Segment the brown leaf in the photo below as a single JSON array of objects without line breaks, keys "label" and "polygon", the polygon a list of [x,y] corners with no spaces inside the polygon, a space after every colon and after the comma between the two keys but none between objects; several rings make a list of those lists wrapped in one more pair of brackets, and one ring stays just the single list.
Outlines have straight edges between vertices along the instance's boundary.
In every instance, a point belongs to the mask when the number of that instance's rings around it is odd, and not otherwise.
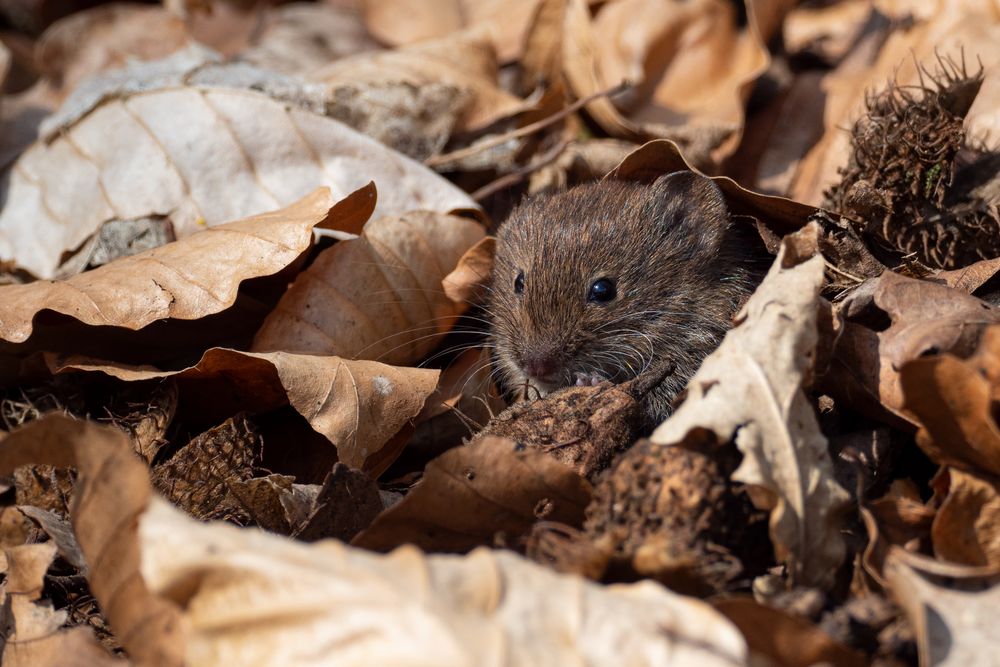
[{"label": "brown leaf", "polygon": [[166,213],[179,239],[208,226],[286,206],[320,186],[330,187],[337,199],[373,181],[380,187],[376,215],[396,215],[419,208],[440,211],[477,208],[468,196],[428,169],[335,121],[250,90],[184,86],[114,96],[57,132],[51,141],[38,141],[13,164],[0,217],[0,257],[16,259],[20,266],[43,278],[52,276],[63,252],[76,247],[106,222]]},{"label": "brown leaf", "polygon": [[885,559],[892,548],[897,547],[909,550],[921,550],[929,541],[931,527],[935,516],[935,510],[925,505],[917,499],[888,495],[859,508],[868,536],[868,544],[864,550],[862,563],[866,571],[881,585],[885,585]]},{"label": "brown leaf", "polygon": [[63,98],[88,76],[119,68],[134,60],[154,60],[175,52],[189,43],[189,38],[183,22],[161,7],[121,4],[108,4],[76,12],[52,24],[38,40],[35,61],[42,75],[56,87],[58,98]]},{"label": "brown leaf", "polygon": [[132,455],[126,437],[118,431],[54,416],[35,422],[5,439],[0,450],[0,469],[37,460],[63,465],[76,463],[88,486],[74,511],[74,525],[92,571],[91,585],[131,656],[138,664],[176,665],[195,661],[208,667],[247,663],[292,664],[314,658],[316,645],[329,646],[327,657],[349,663],[412,663],[456,667],[492,660],[502,645],[511,664],[625,663],[639,667],[676,667],[696,663],[705,667],[728,667],[746,662],[746,647],[738,632],[708,605],[648,583],[607,588],[547,570],[508,552],[479,550],[464,559],[451,556],[425,557],[410,546],[387,556],[369,554],[330,540],[307,546],[255,530],[193,521],[158,498],[150,499],[143,465]]},{"label": "brown leaf", "polygon": [[733,597],[713,601],[713,607],[724,615],[740,629],[747,641],[751,651],[764,656],[782,667],[808,667],[819,664],[825,664],[834,667],[862,667],[869,664],[864,656],[836,641],[825,632],[804,619],[757,602],[751,598]]},{"label": "brown leaf", "polygon": [[426,399],[436,387],[438,370],[399,368],[368,361],[352,361],[339,358],[289,354],[284,352],[252,353],[213,347],[205,353],[197,364],[181,371],[163,371],[84,359],[49,359],[50,367],[56,373],[68,370],[97,371],[128,382],[170,376],[183,383],[180,391],[203,397],[202,410],[213,408],[211,401],[221,402],[215,409],[232,414],[239,411],[265,411],[289,404],[335,446],[339,460],[376,477],[394,460],[406,441],[398,436],[406,431],[409,421],[420,412]]},{"label": "brown leaf", "polygon": [[393,46],[408,44],[436,37],[441,37],[461,29],[474,26],[488,28],[501,61],[507,61],[517,58],[522,52],[524,37],[539,0],[367,0],[364,4],[366,21],[369,31],[380,41]]},{"label": "brown leaf", "polygon": [[973,294],[1000,271],[1000,258],[981,260],[968,266],[957,269],[937,271],[933,276],[933,280],[942,282],[947,286],[969,294]]},{"label": "brown leaf", "polygon": [[903,609],[915,631],[921,664],[945,667],[961,667],[990,664],[995,656],[995,614],[1000,602],[1000,577],[995,569],[977,568],[945,564],[895,548],[887,558],[886,571],[890,592]]},{"label": "brown leaf", "polygon": [[442,287],[446,296],[456,303],[473,303],[481,301],[486,287],[488,287],[491,277],[496,244],[496,237],[485,237],[467,250],[458,261],[456,267],[442,279]]},{"label": "brown leaf", "polygon": [[183,663],[185,630],[178,606],[150,593],[140,573],[140,547],[134,532],[135,520],[146,508],[151,490],[144,464],[133,454],[126,435],[119,430],[53,414],[11,431],[0,443],[0,474],[9,474],[19,466],[37,463],[76,468],[81,479],[80,490],[74,499],[72,514],[73,527],[90,570],[89,585],[129,655],[138,663],[180,667]]},{"label": "brown leaf", "polygon": [[[311,74],[310,79],[324,84],[332,89],[335,98],[349,90],[372,90],[371,94],[383,97],[391,90],[400,86],[407,86],[418,90],[427,86],[448,86],[459,92],[456,96],[457,108],[452,111],[453,127],[447,128],[449,132],[477,132],[503,118],[510,117],[530,107],[525,102],[501,89],[497,82],[497,64],[488,31],[477,30],[454,33],[440,39],[375,53],[362,54],[336,61]],[[440,152],[442,145],[424,157]]]},{"label": "brown leaf", "polygon": [[43,578],[55,554],[55,543],[49,542],[4,549],[4,568],[7,578],[4,591],[4,604],[0,612],[0,623],[6,632],[2,650],[2,664],[6,667],[106,667],[110,665],[126,665],[123,661],[113,659],[96,641],[90,629],[85,627],[63,628],[67,618],[66,610],[54,611],[50,602],[36,602],[42,593]]},{"label": "brown leaf", "polygon": [[376,49],[378,45],[368,34],[361,16],[353,8],[334,6],[329,3],[311,3],[298,2],[274,6],[266,6],[264,15],[255,27],[259,34],[251,47],[240,51],[239,60],[270,70],[290,74],[304,75],[337,59]]},{"label": "brown leaf", "polygon": [[[713,177],[712,179],[724,193],[727,205],[733,214],[754,217],[780,237],[802,228],[818,209],[786,198],[761,194],[746,189],[728,177]],[[682,155],[676,143],[665,140],[655,140],[647,143],[632,152],[604,177],[608,179],[629,180],[651,183],[660,176],[676,171],[694,169]]]},{"label": "brown leaf", "polygon": [[[329,193],[325,188],[316,191],[288,208],[215,227],[177,242],[128,257],[62,281],[44,281],[0,287],[0,338],[16,343],[24,342],[32,335],[34,320],[42,310],[62,313],[90,326],[112,326],[138,330],[163,318],[196,319],[223,311],[235,302],[239,286],[244,280],[276,273],[294,261],[312,243],[312,228],[327,217],[332,205]],[[342,202],[349,207],[365,205],[353,194]]]},{"label": "brown leaf", "polygon": [[301,273],[257,333],[252,349],[259,351],[280,350],[355,358],[375,359],[390,364],[414,364],[434,348],[468,304],[452,301],[442,289],[442,283],[467,250],[486,236],[482,225],[465,218],[421,211],[394,218],[377,218],[367,224],[360,238],[341,242],[323,252],[307,270]]},{"label": "brown leaf", "polygon": [[986,330],[977,353],[965,361],[950,353],[917,359],[903,366],[900,373],[904,407],[915,415],[919,421],[918,444],[935,462],[976,472],[980,470],[1000,476],[1000,429],[995,420],[994,404],[1000,372],[1000,327],[994,326]]},{"label": "brown leaf", "polygon": [[810,236],[815,254],[816,228],[811,226],[784,241],[778,258],[739,316],[740,324],[729,332],[718,349],[706,359],[687,387],[687,396],[674,415],[654,431],[651,440],[663,445],[702,441],[708,438],[723,443],[733,439],[745,458],[732,478],[758,489],[751,497],[766,497],[771,514],[771,536],[778,560],[789,564],[792,581],[806,585],[828,587],[846,552],[840,532],[841,515],[849,496],[835,481],[826,439],[820,431],[812,405],[802,389],[811,372],[818,338],[819,291],[823,281],[824,258],[804,251]]},{"label": "brown leaf", "polygon": [[576,96],[582,98],[627,80],[638,85],[633,94],[614,103],[604,99],[588,104],[588,112],[611,135],[632,139],[638,136],[669,138],[679,143],[688,157],[701,168],[710,165],[731,154],[738,144],[744,121],[743,97],[751,83],[766,70],[770,59],[760,35],[759,13],[748,11],[750,25],[740,26],[732,3],[707,0],[691,3],[665,3],[660,0],[620,0],[600,6],[592,20],[584,0],[573,0],[569,3],[563,47],[563,69]]},{"label": "brown leaf", "polygon": [[294,478],[287,475],[272,474],[267,476],[244,480],[237,478],[227,479],[227,485],[234,498],[245,511],[256,525],[268,531],[284,535],[290,535],[301,525],[295,518],[298,513],[287,509],[289,504],[310,507],[315,497],[315,493],[306,493],[301,489],[295,489]]},{"label": "brown leaf", "polygon": [[967,473],[953,468],[948,471],[949,483],[948,493],[937,513],[931,531],[935,554],[938,558],[955,563],[973,566],[987,566],[1000,570],[1000,479],[993,476]]},{"label": "brown leaf", "polygon": [[305,520],[295,533],[295,538],[309,542],[331,537],[347,543],[362,530],[368,527],[384,507],[377,484],[367,475],[338,462],[327,476],[315,499]]},{"label": "brown leaf", "polygon": [[790,11],[782,27],[784,45],[789,53],[807,52],[835,65],[848,51],[858,38],[860,32],[867,22],[872,9],[872,3],[867,0],[844,0],[835,4],[823,6],[799,6]]},{"label": "brown leaf", "polygon": [[516,448],[514,441],[498,438],[484,438],[474,443],[453,448],[427,465],[423,478],[402,501],[383,512],[368,529],[361,532],[351,543],[357,546],[384,552],[407,542],[431,551],[464,552],[478,545],[492,544],[498,535],[513,547],[539,518],[575,525],[581,525],[584,510],[590,498],[591,485],[569,468],[539,452]]},{"label": "brown leaf", "polygon": [[[907,278],[886,270],[879,278],[867,281],[852,292],[839,309],[847,321],[836,344],[831,370],[821,384],[834,398],[875,418],[908,430],[914,422],[913,415],[904,411],[904,389],[900,372],[904,365],[926,354],[948,352],[965,357],[974,350],[984,329],[993,323],[1000,322],[1000,310],[976,298],[940,284]],[[890,321],[887,327],[883,321],[887,315]]]}]

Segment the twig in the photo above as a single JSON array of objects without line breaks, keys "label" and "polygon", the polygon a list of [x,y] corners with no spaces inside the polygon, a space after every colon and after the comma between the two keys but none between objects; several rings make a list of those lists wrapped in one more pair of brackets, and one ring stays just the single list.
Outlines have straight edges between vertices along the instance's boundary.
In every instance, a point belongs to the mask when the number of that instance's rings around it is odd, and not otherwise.
[{"label": "twig", "polygon": [[598,92],[577,101],[552,115],[530,124],[510,131],[464,148],[448,153],[430,157],[423,163],[429,167],[434,167],[465,158],[497,146],[501,145],[509,140],[532,134],[568,116],[596,99],[603,97],[613,97],[622,93],[632,85],[628,81],[623,82],[607,90]]},{"label": "twig", "polygon": [[563,139],[551,149],[540,156],[538,160],[499,178],[474,191],[471,196],[475,201],[480,202],[499,191],[517,183],[533,172],[555,161],[559,157],[569,144],[569,140]]},{"label": "twig", "polygon": [[825,260],[826,267],[832,271],[857,283],[861,283],[865,281],[864,280],[845,271],[837,267],[833,264]]}]

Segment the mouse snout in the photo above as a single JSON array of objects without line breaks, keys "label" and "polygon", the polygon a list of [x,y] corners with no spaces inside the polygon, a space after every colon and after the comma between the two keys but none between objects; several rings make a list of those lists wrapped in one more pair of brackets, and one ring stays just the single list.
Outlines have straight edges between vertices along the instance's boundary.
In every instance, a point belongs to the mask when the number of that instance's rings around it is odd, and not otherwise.
[{"label": "mouse snout", "polygon": [[526,375],[534,379],[543,380],[552,379],[561,369],[559,350],[554,346],[550,345],[525,351],[521,357],[520,364]]}]

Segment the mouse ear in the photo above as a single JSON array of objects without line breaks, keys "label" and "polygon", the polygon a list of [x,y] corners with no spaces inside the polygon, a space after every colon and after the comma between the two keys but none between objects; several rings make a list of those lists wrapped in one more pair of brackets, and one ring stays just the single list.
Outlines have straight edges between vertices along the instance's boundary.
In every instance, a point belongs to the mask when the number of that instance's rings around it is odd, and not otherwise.
[{"label": "mouse ear", "polygon": [[724,196],[720,188],[710,178],[686,169],[661,176],[652,185],[655,200],[656,216],[668,233],[681,232],[692,237],[700,236],[704,244],[719,245],[729,224],[729,213]]}]

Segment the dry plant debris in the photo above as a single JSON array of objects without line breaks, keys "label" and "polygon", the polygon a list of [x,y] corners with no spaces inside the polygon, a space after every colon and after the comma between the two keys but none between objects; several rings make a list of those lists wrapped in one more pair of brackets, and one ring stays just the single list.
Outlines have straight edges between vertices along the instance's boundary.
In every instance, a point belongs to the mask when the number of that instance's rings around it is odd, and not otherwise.
[{"label": "dry plant debris", "polygon": [[[0,2],[0,611],[0,666],[445,665],[951,666],[995,663],[991,621],[1000,610],[1000,10],[994,0],[320,0],[306,1],[166,0],[161,4]],[[649,184],[667,173],[691,169],[710,175],[747,242],[744,258],[772,266],[662,424],[647,424],[639,407],[651,378],[566,388],[543,397],[497,383],[489,298],[497,229],[519,198],[609,178]]]}]

